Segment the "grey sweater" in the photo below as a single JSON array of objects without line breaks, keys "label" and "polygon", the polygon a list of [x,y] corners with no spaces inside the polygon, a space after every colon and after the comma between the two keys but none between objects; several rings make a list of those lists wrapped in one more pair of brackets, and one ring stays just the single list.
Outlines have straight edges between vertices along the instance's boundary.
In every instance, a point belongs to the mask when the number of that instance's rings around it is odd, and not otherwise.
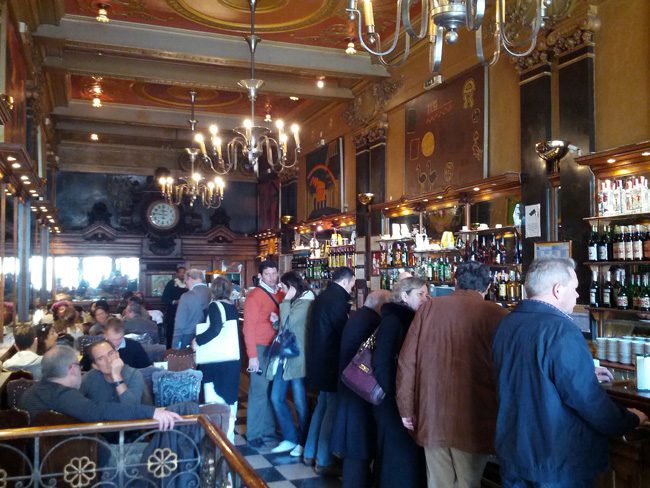
[{"label": "grey sweater", "polygon": [[117,402],[121,404],[135,405],[148,402],[143,402],[143,394],[145,385],[142,373],[136,369],[132,368],[125,364],[121,372],[127,388],[127,390],[119,396],[114,386],[105,379],[103,375],[99,370],[93,369],[83,375],[80,391],[86,397],[94,401],[105,402]]},{"label": "grey sweater", "polygon": [[33,420],[39,413],[49,410],[53,410],[76,418],[83,422],[95,422],[117,420],[152,419],[155,410],[153,406],[143,405],[129,405],[112,402],[98,402],[86,398],[79,390],[48,381],[39,381],[27,390],[21,397],[18,403],[18,408],[28,411]]}]

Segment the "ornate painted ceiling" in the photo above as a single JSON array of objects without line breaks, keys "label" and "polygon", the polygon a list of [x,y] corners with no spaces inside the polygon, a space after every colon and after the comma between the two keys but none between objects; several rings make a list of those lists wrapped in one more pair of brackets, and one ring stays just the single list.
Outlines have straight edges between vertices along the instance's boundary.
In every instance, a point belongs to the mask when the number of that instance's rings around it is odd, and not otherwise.
[{"label": "ornate painted ceiling", "polygon": [[[40,74],[36,83],[44,85],[51,107],[47,107],[59,145],[88,141],[90,132],[99,134],[101,143],[165,148],[178,145],[180,136],[188,127],[190,89],[198,92],[196,107],[199,124],[215,122],[225,131],[238,127],[250,113],[250,101],[238,82],[251,77],[250,54],[244,37],[250,30],[249,0],[9,0],[16,21],[26,25],[24,36]],[[346,0],[257,0],[255,19],[256,33],[262,40],[256,51],[255,78],[265,80],[256,100],[255,115],[261,118],[268,114],[275,119],[301,123],[329,103],[353,101],[353,86],[361,81],[386,79],[389,75],[386,68],[376,63],[362,50],[351,56],[344,52],[348,42],[354,40],[353,25],[346,16]],[[374,0],[378,29],[386,39],[394,30],[394,0]],[[101,77],[101,108],[93,107],[93,83]],[[100,22],[96,19],[100,5],[107,9],[110,22]],[[317,80],[324,80],[326,86],[317,88]]]}]

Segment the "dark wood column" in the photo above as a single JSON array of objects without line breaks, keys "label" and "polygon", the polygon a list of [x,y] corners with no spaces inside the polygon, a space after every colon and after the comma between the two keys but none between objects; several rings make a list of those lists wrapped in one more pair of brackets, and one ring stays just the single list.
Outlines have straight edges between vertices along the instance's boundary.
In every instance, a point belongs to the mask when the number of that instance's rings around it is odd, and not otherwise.
[{"label": "dark wood column", "polygon": [[552,114],[551,93],[551,67],[549,62],[544,61],[529,69],[520,73],[521,140],[522,202],[523,206],[541,204],[541,237],[530,238],[524,234],[523,247],[523,259],[525,266],[533,260],[534,252],[534,242],[548,240],[550,228],[549,201],[549,183],[547,177],[546,163],[535,153],[535,144],[541,141],[545,141],[551,139],[551,118]]}]

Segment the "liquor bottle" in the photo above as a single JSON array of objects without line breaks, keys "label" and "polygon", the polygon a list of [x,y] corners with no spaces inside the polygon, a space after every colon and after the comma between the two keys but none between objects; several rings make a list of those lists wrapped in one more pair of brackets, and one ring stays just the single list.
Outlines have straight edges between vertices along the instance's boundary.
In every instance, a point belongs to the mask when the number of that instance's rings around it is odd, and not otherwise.
[{"label": "liquor bottle", "polygon": [[[620,226],[615,226],[614,230],[613,249],[613,256],[614,260],[619,261],[624,260],[625,252],[624,244],[623,240]],[[648,248],[650,252],[650,242]]]},{"label": "liquor bottle", "polygon": [[650,260],[650,225],[649,225],[647,226],[646,227],[646,231],[644,235],[643,248],[643,256],[644,260]]},{"label": "liquor bottle", "polygon": [[429,281],[433,281],[433,265],[431,257],[429,257],[428,260],[426,272],[427,280]]},{"label": "liquor bottle", "polygon": [[638,276],[634,274],[631,274],[630,286],[628,292],[629,300],[631,309],[638,309],[638,293],[640,286],[640,280],[637,284]]},{"label": "liquor bottle", "polygon": [[643,260],[643,233],[641,229],[642,225],[635,225],[635,231],[633,237],[633,260]]},{"label": "liquor bottle", "polygon": [[598,244],[599,240],[598,237],[597,226],[593,224],[590,238],[588,242],[588,261],[598,261]]},{"label": "liquor bottle", "polygon": [[507,260],[505,241],[505,239],[504,235],[501,235],[499,240],[498,249],[499,263],[497,264],[506,264]]},{"label": "liquor bottle", "polygon": [[625,255],[624,260],[633,260],[633,255],[632,232],[632,226],[623,226],[624,242]]},{"label": "liquor bottle", "polygon": [[496,273],[494,272],[490,272],[491,283],[488,289],[488,293],[486,297],[486,299],[493,302],[497,300],[497,295],[498,285],[496,279]]},{"label": "liquor bottle", "polygon": [[394,260],[393,266],[401,266],[402,264],[402,259],[401,244],[397,242],[394,246],[394,255],[393,262]]},{"label": "liquor bottle", "polygon": [[507,299],[507,276],[505,272],[501,272],[500,275],[499,279],[499,283],[498,300],[501,301],[506,301]]},{"label": "liquor bottle", "polygon": [[617,304],[617,299],[620,288],[620,271],[619,269],[615,269],[614,274],[614,279],[611,296],[611,300],[612,308],[616,308]]},{"label": "liquor bottle", "polygon": [[600,287],[598,281],[598,271],[592,271],[592,280],[590,286],[590,307],[601,307],[600,298],[601,298],[600,291]]},{"label": "liquor bottle", "polygon": [[626,284],[625,275],[625,271],[621,269],[620,274],[620,281],[621,285],[618,291],[616,299],[616,304],[618,309],[625,310],[629,310],[629,297]]},{"label": "liquor bottle", "polygon": [[387,252],[386,267],[390,267],[394,266],[393,254],[392,250],[393,246],[391,244],[387,244]]},{"label": "liquor bottle", "polygon": [[380,245],[380,262],[379,266],[382,267],[386,267],[387,265],[387,257],[386,244],[380,242],[379,247]]},{"label": "liquor bottle", "polygon": [[648,274],[643,275],[643,284],[642,289],[639,294],[639,302],[638,309],[642,311],[650,311],[650,290],[648,282]]},{"label": "liquor bottle", "polygon": [[469,257],[469,261],[477,261],[478,240],[478,236],[476,236],[473,240],[471,246]]},{"label": "liquor bottle", "polygon": [[611,282],[611,271],[608,270],[606,274],[606,280],[602,288],[602,293],[601,306],[607,308],[613,308],[611,299],[612,297],[612,290],[613,286]]},{"label": "liquor bottle", "polygon": [[610,238],[609,234],[610,234],[609,226],[605,226],[597,246],[598,261],[610,261],[610,246],[611,248]]},{"label": "liquor bottle", "polygon": [[497,258],[498,252],[498,248],[497,244],[496,235],[494,234],[493,233],[489,251],[489,264],[499,264],[499,258]]}]

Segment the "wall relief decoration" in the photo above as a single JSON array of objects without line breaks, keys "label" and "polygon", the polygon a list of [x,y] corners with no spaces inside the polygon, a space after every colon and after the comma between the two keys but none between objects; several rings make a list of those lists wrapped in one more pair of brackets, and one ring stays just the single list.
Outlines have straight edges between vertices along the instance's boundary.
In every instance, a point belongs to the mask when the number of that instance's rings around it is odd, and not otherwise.
[{"label": "wall relief decoration", "polygon": [[389,79],[374,83],[364,90],[349,104],[343,115],[350,126],[366,125],[380,114],[388,102],[403,84],[402,78],[397,79]]},{"label": "wall relief decoration", "polygon": [[307,211],[308,219],[313,219],[322,216],[341,212],[343,197],[343,138],[341,137],[313,151],[306,156],[306,167]]}]

